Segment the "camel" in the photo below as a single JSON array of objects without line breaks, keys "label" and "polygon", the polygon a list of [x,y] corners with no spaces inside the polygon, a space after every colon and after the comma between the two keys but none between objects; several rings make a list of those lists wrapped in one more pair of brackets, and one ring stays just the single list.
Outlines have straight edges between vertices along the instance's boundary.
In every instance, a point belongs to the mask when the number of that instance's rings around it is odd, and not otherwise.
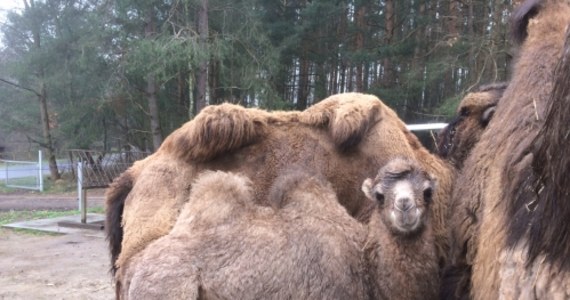
[{"label": "camel", "polygon": [[[456,169],[461,170],[465,161],[480,138],[492,118],[498,103],[507,85],[506,83],[495,83],[481,86],[474,92],[469,93],[461,100],[456,111],[456,115],[450,123],[438,134],[437,149],[437,154],[448,160]],[[454,298],[458,295],[469,289],[468,285],[471,272],[470,266],[463,261],[456,260],[452,262],[448,261],[442,272],[442,287],[440,292],[442,299]],[[457,241],[454,237],[458,236],[459,232],[467,232],[471,235],[476,234],[476,227],[472,227],[469,221],[477,211],[470,211],[465,209],[467,205],[461,197],[454,197],[450,204],[450,220],[449,225],[451,249],[458,251],[464,249],[456,245]],[[453,253],[449,256],[453,258],[470,256],[473,254],[465,254]]]},{"label": "camel", "polygon": [[438,294],[440,265],[435,245],[435,238],[432,224],[430,207],[433,203],[433,196],[435,189],[435,178],[420,167],[418,163],[409,158],[397,157],[381,168],[374,179],[366,179],[362,185],[362,190],[366,196],[378,205],[368,224],[368,239],[364,248],[368,262],[368,273],[370,277],[371,299],[436,299]]},{"label": "camel", "polygon": [[480,137],[494,114],[496,106],[504,91],[507,85],[506,83],[497,83],[480,86],[476,92],[468,93],[462,100],[458,106],[456,115],[450,123],[438,134],[437,151],[440,156],[447,159],[458,169],[462,169],[464,161],[470,153],[475,144],[479,141]]},{"label": "camel", "polygon": [[430,299],[436,296],[438,267],[433,235],[429,218],[435,181],[411,159],[395,158],[382,168],[375,179],[367,179],[361,189],[377,203],[371,217],[370,229],[355,220],[338,201],[333,187],[321,176],[311,174],[299,167],[286,170],[276,179],[269,192],[269,206],[259,206],[254,199],[252,181],[243,175],[216,171],[204,171],[194,182],[189,201],[185,204],[175,225],[170,233],[154,241],[134,256],[127,269],[122,270],[124,281],[122,299],[368,299]]},{"label": "camel", "polygon": [[[395,156],[407,156],[419,162],[422,168],[437,178],[440,186],[435,193],[432,208],[437,251],[441,261],[445,260],[448,250],[446,222],[448,201],[455,170],[444,160],[428,152],[392,110],[374,96],[356,93],[348,93],[331,96],[301,112],[270,112],[227,104],[206,107],[200,114],[167,137],[161,147],[152,155],[136,163],[113,182],[106,194],[106,228],[110,248],[113,271],[126,267],[132,257],[153,241],[170,232],[192,188],[193,179],[204,170],[219,170],[243,174],[252,180],[254,201],[260,205],[267,205],[269,188],[277,176],[291,165],[303,165],[309,170],[323,177],[333,185],[339,203],[345,207],[349,214],[366,223],[372,211],[373,203],[358,191],[363,180]],[[121,279],[119,274],[116,279],[118,294],[121,288]]]},{"label": "camel", "polygon": [[359,247],[364,244],[366,237],[363,225],[353,219],[338,202],[333,187],[322,178],[299,171],[284,172],[276,181],[269,194],[271,206],[259,206],[254,199],[253,181],[243,175],[216,171],[206,171],[198,176],[193,186],[189,201],[185,204],[175,225],[170,233],[154,241],[142,251],[136,254],[124,272],[125,284],[121,299],[360,299],[366,298],[365,263]]},{"label": "camel", "polygon": [[452,220],[450,228],[455,228],[452,238],[451,259],[452,267],[462,270],[458,286],[445,293],[451,298],[496,299],[566,299],[570,297],[570,231],[567,221],[570,216],[570,205],[564,201],[568,199],[568,130],[568,108],[570,104],[568,87],[568,26],[570,22],[570,1],[545,1],[525,1],[513,14],[513,35],[520,46],[510,82],[498,104],[493,118],[465,162],[464,167],[458,177],[452,196],[452,203],[460,203],[459,208],[466,217],[458,222]]}]

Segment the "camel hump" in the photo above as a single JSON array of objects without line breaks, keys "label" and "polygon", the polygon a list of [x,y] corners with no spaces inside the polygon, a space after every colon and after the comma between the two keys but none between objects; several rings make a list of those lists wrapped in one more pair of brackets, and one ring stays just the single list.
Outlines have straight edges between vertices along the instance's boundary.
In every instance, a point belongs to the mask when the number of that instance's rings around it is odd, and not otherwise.
[{"label": "camel hump", "polygon": [[339,204],[335,192],[329,181],[321,175],[300,166],[293,166],[282,172],[275,180],[271,187],[269,194],[269,203],[275,210],[284,209],[306,212],[316,210],[318,214],[327,206]]},{"label": "camel hump", "polygon": [[301,122],[315,126],[328,126],[329,134],[335,144],[341,151],[345,151],[359,144],[373,125],[381,119],[381,113],[383,104],[376,96],[357,93],[345,93],[331,96],[316,104],[301,113],[300,120]]},{"label": "camel hump", "polygon": [[203,171],[196,179],[193,183],[188,201],[182,210],[177,222],[193,222],[210,225],[227,223],[233,220],[241,220],[243,216],[253,211],[255,208],[252,189],[252,183],[250,179],[243,175],[235,173],[219,171]]},{"label": "camel hump", "polygon": [[192,120],[173,133],[165,142],[161,150],[174,153],[177,157],[181,157],[186,161],[203,162],[211,160],[222,154],[234,151],[246,146],[254,143],[264,135],[269,113],[258,109],[247,109],[241,106],[232,104],[225,103],[225,104],[209,106],[205,108]]}]

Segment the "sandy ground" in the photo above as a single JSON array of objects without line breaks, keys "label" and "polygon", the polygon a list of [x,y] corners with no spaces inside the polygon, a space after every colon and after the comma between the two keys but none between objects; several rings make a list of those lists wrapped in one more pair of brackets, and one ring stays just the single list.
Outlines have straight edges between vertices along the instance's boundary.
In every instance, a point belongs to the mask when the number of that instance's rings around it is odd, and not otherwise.
[{"label": "sandy ground", "polygon": [[109,260],[107,246],[103,238],[81,234],[54,236],[44,235],[39,236],[15,232],[8,229],[0,229],[0,299],[114,299],[114,290],[111,277],[109,273]]},{"label": "sandy ground", "polygon": [[[33,234],[14,231],[10,229],[0,228],[0,299],[114,299],[114,289],[111,276],[109,272],[110,261],[106,242],[103,238],[92,235],[89,230],[81,234],[59,235]],[[0,194],[0,211],[13,210],[48,210],[77,209],[77,200],[76,193],[68,193],[56,195],[39,195],[27,192]],[[88,206],[103,206],[103,191],[88,191]]]}]

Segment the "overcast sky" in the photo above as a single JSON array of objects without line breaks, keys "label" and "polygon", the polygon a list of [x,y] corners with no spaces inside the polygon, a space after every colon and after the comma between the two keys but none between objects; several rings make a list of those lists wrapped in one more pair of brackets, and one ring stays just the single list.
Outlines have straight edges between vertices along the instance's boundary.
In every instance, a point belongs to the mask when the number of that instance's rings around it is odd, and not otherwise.
[{"label": "overcast sky", "polygon": [[[24,7],[22,0],[0,0],[0,25],[4,23],[5,21],[5,16],[7,12],[8,11],[14,9],[20,9]],[[3,49],[4,47],[2,43],[2,35],[0,32],[0,49]]]},{"label": "overcast sky", "polygon": [[0,22],[4,22],[5,15],[8,10],[16,8],[23,8],[23,4],[22,0],[0,0]]}]

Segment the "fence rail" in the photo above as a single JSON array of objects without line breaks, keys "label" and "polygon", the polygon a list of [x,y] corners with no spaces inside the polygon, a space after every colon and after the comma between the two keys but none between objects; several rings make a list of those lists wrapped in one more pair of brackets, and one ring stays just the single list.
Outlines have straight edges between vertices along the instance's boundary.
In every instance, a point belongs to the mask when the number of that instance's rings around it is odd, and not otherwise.
[{"label": "fence rail", "polygon": [[38,153],[38,161],[31,161],[9,160],[0,159],[4,166],[4,170],[3,174],[5,185],[8,187],[43,191],[43,185],[42,154],[41,149]]},{"label": "fence rail", "polygon": [[[74,149],[69,150],[71,163],[73,171],[77,170],[79,162],[82,166],[82,189],[99,188],[105,188],[111,183],[114,178],[118,176],[132,165],[136,161],[144,158],[150,154],[148,152],[136,151],[108,152],[89,150]],[[80,174],[74,174],[78,179]]]},{"label": "fence rail", "polygon": [[81,223],[85,224],[87,216],[86,208],[87,206],[87,189],[108,187],[114,178],[118,176],[132,165],[136,161],[144,158],[150,154],[149,152],[135,151],[111,152],[107,152],[88,150],[74,149],[70,151],[70,158],[73,169],[77,171],[76,176],[77,181],[78,203],[79,209],[81,213]]}]

